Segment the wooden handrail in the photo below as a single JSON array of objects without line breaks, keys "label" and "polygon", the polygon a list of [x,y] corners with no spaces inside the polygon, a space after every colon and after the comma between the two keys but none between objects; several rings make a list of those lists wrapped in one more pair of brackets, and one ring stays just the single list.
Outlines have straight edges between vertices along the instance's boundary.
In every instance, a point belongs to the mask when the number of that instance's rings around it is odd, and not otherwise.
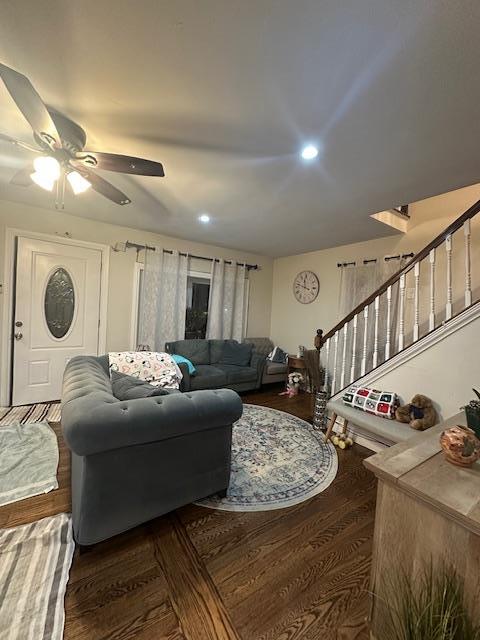
[{"label": "wooden handrail", "polygon": [[401,276],[409,272],[415,264],[421,261],[427,257],[432,249],[436,248],[444,242],[446,238],[454,233],[461,228],[465,221],[474,217],[480,210],[480,200],[479,200],[454,221],[425,247],[410,260],[408,261],[406,265],[393,275],[368,297],[338,323],[329,331],[322,336],[322,345],[347,323],[351,320],[380,295],[384,293],[388,288],[399,280]]}]

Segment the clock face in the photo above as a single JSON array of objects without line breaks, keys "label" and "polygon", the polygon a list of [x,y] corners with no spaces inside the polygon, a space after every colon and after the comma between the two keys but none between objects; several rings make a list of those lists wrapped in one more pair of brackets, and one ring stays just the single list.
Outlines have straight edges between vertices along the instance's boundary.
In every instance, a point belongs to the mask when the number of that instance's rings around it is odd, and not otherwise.
[{"label": "clock face", "polygon": [[313,302],[317,298],[319,291],[319,280],[315,273],[311,271],[301,271],[294,280],[293,287],[294,295],[297,301],[303,304],[308,304]]}]

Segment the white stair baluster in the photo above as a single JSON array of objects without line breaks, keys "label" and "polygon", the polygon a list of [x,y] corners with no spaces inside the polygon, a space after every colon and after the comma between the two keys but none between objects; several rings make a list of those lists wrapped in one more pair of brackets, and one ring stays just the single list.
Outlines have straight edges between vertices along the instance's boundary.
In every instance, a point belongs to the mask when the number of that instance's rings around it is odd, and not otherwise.
[{"label": "white stair baluster", "polygon": [[472,303],[471,276],[471,231],[470,218],[464,222],[465,248],[465,307],[469,307]]},{"label": "white stair baluster", "polygon": [[405,322],[404,318],[405,314],[405,274],[400,276],[399,289],[399,326],[398,349],[399,352],[404,349],[404,326]]},{"label": "white stair baluster", "polygon": [[368,324],[368,304],[364,309],[364,324],[363,347],[363,351],[361,365],[361,376],[365,375],[366,371],[367,351]]},{"label": "white stair baluster", "polygon": [[355,378],[356,354],[357,336],[357,329],[358,317],[356,313],[353,319],[353,328],[352,351],[351,365],[350,378],[351,383]]},{"label": "white stair baluster", "polygon": [[436,256],[434,247],[430,252],[429,256],[430,268],[430,302],[429,325],[429,331],[433,331],[435,328],[435,265],[435,260]]},{"label": "white stair baluster", "polygon": [[420,270],[420,262],[417,262],[414,266],[414,317],[413,338],[413,342],[416,342],[419,338],[419,292]]},{"label": "white stair baluster", "polygon": [[345,385],[345,378],[346,356],[346,350],[348,330],[348,322],[346,322],[343,329],[343,340],[342,359],[341,382],[340,388],[344,389]]},{"label": "white stair baluster", "polygon": [[387,289],[386,297],[387,299],[387,307],[386,332],[385,355],[385,361],[390,358],[391,338],[391,317],[392,295],[392,289],[391,284]]},{"label": "white stair baluster", "polygon": [[325,366],[324,381],[324,387],[327,391],[328,389],[329,375],[329,367],[330,345],[330,339],[329,337],[326,341],[325,346],[326,355],[325,359],[325,363],[324,368]]},{"label": "white stair baluster", "polygon": [[447,260],[446,271],[446,281],[447,295],[445,315],[445,319],[447,320],[451,319],[452,315],[452,300],[453,296],[452,287],[452,235],[446,237],[445,243]]},{"label": "white stair baluster", "polygon": [[336,389],[337,375],[337,365],[338,345],[338,341],[339,331],[335,332],[334,344],[335,342],[334,357],[333,371],[332,388],[332,395],[334,394]]},{"label": "white stair baluster", "polygon": [[379,307],[380,299],[378,295],[374,302],[374,310],[375,314],[374,319],[374,338],[373,361],[373,368],[377,368],[378,356],[378,336],[379,314]]}]

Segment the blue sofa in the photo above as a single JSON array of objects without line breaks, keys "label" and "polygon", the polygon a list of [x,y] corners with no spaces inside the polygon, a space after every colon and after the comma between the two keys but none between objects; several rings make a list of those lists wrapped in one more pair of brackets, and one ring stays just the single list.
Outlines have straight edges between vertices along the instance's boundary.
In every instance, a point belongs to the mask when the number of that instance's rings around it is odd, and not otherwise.
[{"label": "blue sofa", "polygon": [[68,362],[64,375],[62,398],[62,427],[65,441],[71,453],[72,512],[74,536],[77,543],[87,546],[108,538],[195,500],[227,490],[230,474],[232,424],[240,418],[243,408],[240,396],[228,389],[182,393],[120,401],[113,395],[108,368],[108,356],[78,356]]},{"label": "blue sofa", "polygon": [[165,343],[165,352],[183,356],[192,362],[196,370],[194,374],[190,375],[186,366],[180,365],[183,376],[181,391],[209,389],[228,388],[239,392],[252,390],[260,388],[265,364],[266,356],[256,352],[251,344],[241,343],[235,340],[222,340],[212,339],[208,340],[192,339]]}]

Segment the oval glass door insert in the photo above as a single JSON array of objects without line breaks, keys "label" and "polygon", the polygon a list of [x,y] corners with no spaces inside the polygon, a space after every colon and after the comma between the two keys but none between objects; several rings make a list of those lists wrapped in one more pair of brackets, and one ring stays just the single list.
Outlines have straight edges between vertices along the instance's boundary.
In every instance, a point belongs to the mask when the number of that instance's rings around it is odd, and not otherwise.
[{"label": "oval glass door insert", "polygon": [[46,286],[44,303],[45,317],[48,328],[52,335],[58,339],[63,338],[68,332],[73,322],[75,307],[75,295],[73,282],[68,272],[63,268],[59,266],[50,276]]}]

